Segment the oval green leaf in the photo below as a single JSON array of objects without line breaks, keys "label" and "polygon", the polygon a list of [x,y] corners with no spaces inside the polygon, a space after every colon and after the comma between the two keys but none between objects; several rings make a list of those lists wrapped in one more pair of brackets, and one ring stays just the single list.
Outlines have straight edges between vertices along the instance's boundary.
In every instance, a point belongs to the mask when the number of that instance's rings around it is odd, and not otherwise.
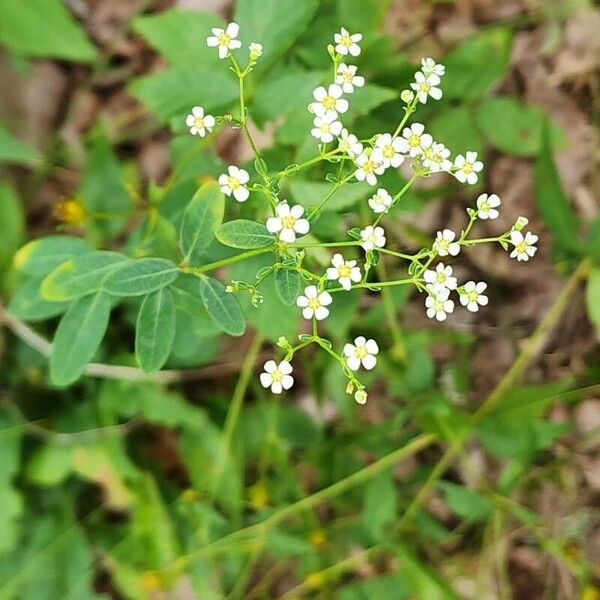
[{"label": "oval green leaf", "polygon": [[54,302],[45,300],[40,293],[41,280],[37,279],[31,279],[22,284],[11,299],[7,310],[14,316],[22,320],[31,322],[40,321],[62,314],[69,308],[69,302]]},{"label": "oval green leaf", "polygon": [[214,323],[223,331],[233,336],[241,336],[245,331],[245,320],[239,304],[236,298],[231,294],[227,292],[225,288],[218,280],[208,277],[203,277],[200,281],[200,293],[204,306]]},{"label": "oval green leaf", "polygon": [[110,297],[102,291],[95,295],[82,298],[72,305],[60,322],[55,335],[53,349],[50,359],[50,373],[52,382],[59,386],[65,386],[74,382],[83,374],[85,367],[97,350],[101,342],[107,327],[111,308]]},{"label": "oval green leaf", "polygon": [[216,230],[222,222],[224,211],[224,197],[215,181],[204,185],[195,193],[183,216],[180,233],[180,245],[183,256],[183,262],[187,264],[199,262],[203,251],[207,249],[214,240]]},{"label": "oval green leaf", "polygon": [[91,252],[92,248],[86,241],[80,238],[69,236],[50,236],[29,242],[15,254],[14,263],[17,269],[29,275],[36,276],[45,275],[64,262],[76,256]]},{"label": "oval green leaf", "polygon": [[240,219],[227,222],[221,225],[216,234],[217,239],[222,243],[233,248],[244,249],[251,249],[265,247],[272,245],[275,241],[273,235],[268,233],[264,224],[249,220]]},{"label": "oval green leaf", "polygon": [[297,271],[285,269],[278,269],[275,274],[275,285],[278,296],[285,305],[291,306],[296,304],[296,300],[302,289],[302,281],[301,277]]},{"label": "oval green leaf", "polygon": [[50,273],[44,280],[41,287],[41,294],[44,299],[51,301],[64,301],[73,300],[99,291],[106,276],[118,265],[126,260],[125,256],[118,253],[105,251],[98,251],[85,254],[71,259],[61,264]]},{"label": "oval green leaf", "polygon": [[162,288],[145,297],[140,309],[137,320],[136,331],[135,349],[138,362],[144,372],[149,373],[160,370],[167,360],[171,352],[175,335],[176,319],[175,305],[173,295],[169,288]]},{"label": "oval green leaf", "polygon": [[148,294],[168,285],[176,279],[179,271],[177,266],[170,260],[154,258],[143,258],[135,260],[128,261],[111,272],[103,281],[102,288],[110,294],[118,296],[136,296]]}]

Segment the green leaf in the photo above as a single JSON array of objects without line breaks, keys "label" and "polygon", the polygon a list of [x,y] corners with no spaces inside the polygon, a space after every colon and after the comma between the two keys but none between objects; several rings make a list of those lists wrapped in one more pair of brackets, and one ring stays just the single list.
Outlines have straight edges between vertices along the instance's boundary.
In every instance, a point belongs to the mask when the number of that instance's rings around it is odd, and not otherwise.
[{"label": "green leaf", "polygon": [[0,556],[13,548],[19,538],[21,531],[18,520],[23,510],[23,504],[21,496],[14,485],[16,477],[20,469],[21,455],[21,440],[24,430],[15,417],[9,416],[6,412],[0,411],[0,437],[2,452],[2,459],[0,463],[0,504],[3,508],[0,512],[0,530],[2,534],[0,538]]},{"label": "green leaf", "polygon": [[392,4],[391,0],[336,0],[336,10],[338,22],[348,29],[352,33],[364,31],[373,31],[380,28]]},{"label": "green leaf", "polygon": [[177,278],[179,270],[176,264],[169,260],[157,258],[142,258],[135,260],[128,261],[112,270],[102,282],[102,288],[110,294],[118,296],[139,296],[153,292],[170,284]]},{"label": "green leaf", "polygon": [[452,99],[474,100],[483,96],[490,88],[505,72],[509,64],[512,42],[512,34],[509,28],[503,28],[499,27],[482,32],[477,35],[466,40],[452,52],[445,57],[443,61],[446,67],[446,73],[441,86],[445,97]]},{"label": "green leaf", "polygon": [[166,362],[171,352],[175,333],[175,305],[172,292],[166,287],[146,296],[141,306],[137,321],[135,347],[136,355],[139,365],[147,374],[159,370]]},{"label": "green leaf", "polygon": [[[20,164],[29,164],[34,163],[39,160],[39,154],[34,150],[24,144],[10,134],[7,130],[0,126],[0,163],[4,162]],[[0,22],[0,30],[2,25]]]},{"label": "green leaf", "polygon": [[17,252],[14,259],[15,267],[27,275],[38,276],[44,276],[61,264],[72,258],[92,251],[92,247],[87,242],[80,238],[68,236],[48,236],[28,243]]},{"label": "green leaf", "polygon": [[489,500],[476,491],[467,488],[467,487],[446,481],[439,481],[438,486],[444,493],[446,502],[452,511],[458,516],[464,519],[473,520],[481,520],[485,519],[492,513],[493,507]]},{"label": "green leaf", "polygon": [[595,328],[598,339],[600,339],[600,268],[597,267],[590,270],[587,282],[586,295],[586,301],[588,316]]},{"label": "green leaf", "polygon": [[8,184],[0,185],[0,269],[12,258],[14,253],[23,241],[25,226],[25,219],[23,210],[23,206],[16,192],[12,186]]},{"label": "green leaf", "polygon": [[92,358],[99,347],[107,327],[111,308],[110,297],[102,291],[95,295],[82,298],[75,303],[61,319],[55,335],[53,349],[50,359],[50,371],[52,382],[59,386],[66,386],[77,380],[83,373],[86,365]]},{"label": "green leaf", "polygon": [[187,207],[183,216],[180,233],[180,245],[183,256],[183,262],[187,264],[199,262],[202,252],[206,250],[214,240],[216,230],[222,222],[224,211],[224,197],[215,181],[204,185],[197,191]]},{"label": "green leaf", "polygon": [[12,0],[0,0],[0,44],[7,46],[14,53],[34,56],[60,58],[77,62],[90,62],[96,59],[96,51],[87,38],[83,30],[76,22],[61,0],[27,0],[16,2]]},{"label": "green leaf", "polygon": [[200,281],[200,293],[204,306],[214,323],[223,331],[233,336],[241,336],[245,331],[245,320],[237,300],[232,294],[226,292],[225,288],[218,280],[208,277],[202,277]]},{"label": "green leaf", "polygon": [[253,221],[243,219],[239,219],[223,223],[216,233],[217,239],[222,243],[233,248],[246,249],[260,248],[269,246],[274,243],[274,237],[266,229],[264,224]]},{"label": "green leaf", "polygon": [[556,244],[566,250],[578,251],[581,245],[578,235],[579,223],[564,192],[558,171],[555,165],[549,135],[549,126],[545,125],[543,129],[541,150],[535,165],[534,176],[535,195],[539,212],[553,235]]},{"label": "green leaf", "polygon": [[376,84],[370,83],[361,88],[356,88],[352,96],[349,109],[344,115],[344,123],[349,124],[359,117],[366,115],[376,108],[399,97],[399,91],[394,89],[383,87]]},{"label": "green leaf", "polygon": [[234,19],[240,26],[240,37],[246,45],[253,41],[263,44],[264,52],[256,68],[260,72],[265,70],[287,50],[291,48],[296,38],[306,30],[318,6],[318,0],[304,0],[300,3],[296,0],[239,0],[236,4]]},{"label": "green leaf", "polygon": [[374,541],[379,542],[385,540],[388,527],[396,520],[396,492],[392,472],[389,470],[382,473],[368,483],[365,487],[365,495],[364,506],[361,518],[364,525],[371,535]]},{"label": "green leaf", "polygon": [[104,251],[97,251],[84,254],[62,263],[47,276],[42,283],[41,294],[44,299],[51,301],[64,301],[73,300],[98,291],[102,286],[104,279],[121,263],[127,258],[119,253]]},{"label": "green leaf", "polygon": [[[533,156],[540,152],[543,126],[546,119],[546,113],[541,107],[525,105],[513,97],[494,97],[484,99],[476,109],[476,120],[477,124],[495,147],[501,151],[522,156]],[[550,133],[554,147],[560,146],[564,141],[561,131],[551,124]]]},{"label": "green leaf", "polygon": [[20,286],[10,301],[8,308],[9,313],[22,320],[31,322],[44,320],[56,316],[65,312],[69,306],[69,302],[54,302],[45,300],[41,295],[40,290],[41,280],[37,279],[31,279]]},{"label": "green leaf", "polygon": [[436,140],[442,142],[451,150],[453,154],[465,153],[467,151],[476,151],[481,155],[484,148],[483,140],[475,124],[474,115],[469,107],[463,105],[450,108],[441,112],[433,118],[430,125],[431,131]]},{"label": "green leaf", "polygon": [[302,288],[302,279],[300,275],[297,271],[289,269],[278,269],[275,273],[275,287],[278,295],[282,302],[287,306],[294,306]]}]

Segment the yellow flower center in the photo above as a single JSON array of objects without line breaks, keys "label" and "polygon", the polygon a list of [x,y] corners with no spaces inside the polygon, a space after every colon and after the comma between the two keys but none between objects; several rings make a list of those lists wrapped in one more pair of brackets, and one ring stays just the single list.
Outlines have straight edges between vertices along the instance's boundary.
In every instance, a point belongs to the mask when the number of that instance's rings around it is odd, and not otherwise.
[{"label": "yellow flower center", "polygon": [[323,99],[322,104],[326,109],[330,110],[334,108],[336,104],[336,100],[337,99],[332,96],[327,96]]},{"label": "yellow flower center", "polygon": [[353,44],[351,37],[348,35],[343,35],[340,44],[348,48]]},{"label": "yellow flower center", "polygon": [[517,252],[521,254],[526,252],[528,245],[524,240],[516,245]]},{"label": "yellow flower center", "polygon": [[462,171],[466,174],[470,174],[472,171],[473,173],[473,164],[468,162],[466,162],[462,168]]},{"label": "yellow flower center", "polygon": [[408,139],[409,145],[414,148],[414,147],[418,147],[420,145],[421,139],[419,135],[415,134],[411,134]]},{"label": "yellow flower center", "polygon": [[490,206],[487,202],[483,202],[482,205],[480,210],[481,210],[484,212],[489,212],[491,207]]},{"label": "yellow flower center", "polygon": [[478,296],[478,295],[477,291],[473,290],[467,294],[470,302],[477,302]]},{"label": "yellow flower center", "polygon": [[320,129],[322,133],[330,133],[330,130],[331,128],[329,123],[323,123],[320,125]]},{"label": "yellow flower center", "polygon": [[386,145],[383,150],[383,154],[385,158],[390,159],[394,157],[395,153],[394,147],[390,145]]},{"label": "yellow flower center", "polygon": [[202,117],[197,117],[194,122],[195,127],[199,129],[201,129],[205,127],[204,122],[204,118]]},{"label": "yellow flower center", "polygon": [[442,284],[446,282],[447,278],[446,274],[443,272],[438,272],[437,277],[437,281]]},{"label": "yellow flower center", "polygon": [[271,374],[271,378],[273,382],[281,382],[283,374],[278,370],[280,369],[275,369]]},{"label": "yellow flower center", "polygon": [[347,278],[350,276],[351,272],[351,267],[347,265],[342,265],[342,266],[338,268],[338,273],[340,278]]},{"label": "yellow flower center", "polygon": [[218,36],[219,45],[224,46],[228,46],[231,41],[231,37],[229,36],[224,32]]},{"label": "yellow flower center", "polygon": [[444,302],[441,300],[436,300],[434,304],[434,309],[435,307],[436,312],[443,312],[444,306]]},{"label": "yellow flower center", "polygon": [[234,178],[235,177],[228,176],[228,186],[233,190],[235,190],[242,186],[238,179]]},{"label": "yellow flower center", "polygon": [[343,80],[347,83],[352,83],[353,81],[353,75],[351,71],[346,71],[342,74]]},{"label": "yellow flower center", "polygon": [[354,354],[357,359],[363,359],[368,353],[365,347],[364,346],[360,346],[355,348]]},{"label": "yellow flower center", "polygon": [[362,168],[365,172],[366,173],[370,174],[374,172],[377,167],[377,163],[371,160],[366,160],[362,167]]},{"label": "yellow flower center", "polygon": [[310,298],[308,302],[308,307],[313,310],[315,310],[319,308],[320,306],[320,302],[318,298]]},{"label": "yellow flower center", "polygon": [[296,222],[296,218],[294,216],[290,215],[285,215],[287,216],[282,217],[281,221],[282,221],[283,228],[288,229],[292,229],[294,226]]},{"label": "yellow flower center", "polygon": [[424,149],[424,154],[425,158],[430,160],[434,160],[434,153],[431,147],[427,147],[429,148]]},{"label": "yellow flower center", "polygon": [[426,82],[422,82],[420,85],[420,91],[426,93],[428,93],[431,89],[431,85]]},{"label": "yellow flower center", "polygon": [[448,250],[449,246],[449,241],[444,239],[440,239],[442,240],[438,240],[438,247],[442,250]]}]

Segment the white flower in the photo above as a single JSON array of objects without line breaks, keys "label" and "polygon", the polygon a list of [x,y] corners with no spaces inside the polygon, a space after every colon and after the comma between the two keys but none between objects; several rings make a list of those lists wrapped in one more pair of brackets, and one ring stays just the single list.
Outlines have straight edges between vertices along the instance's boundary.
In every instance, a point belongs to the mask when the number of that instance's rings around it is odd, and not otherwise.
[{"label": "white flower", "polygon": [[440,79],[437,75],[433,74],[427,76],[419,70],[415,75],[415,82],[410,84],[410,87],[415,91],[420,102],[424,105],[427,101],[428,97],[431,97],[435,100],[440,100],[442,96],[442,90],[437,87],[440,83]]},{"label": "white flower", "polygon": [[386,133],[378,136],[375,143],[375,148],[380,151],[383,159],[383,165],[385,168],[392,167],[397,168],[404,162],[405,156],[409,151],[410,148],[406,139],[400,137],[392,138],[392,134]]},{"label": "white flower", "polygon": [[437,63],[431,58],[423,58],[421,61],[422,68],[421,70],[426,77],[433,74],[441,78],[445,73],[445,66]]},{"label": "white flower", "polygon": [[483,163],[477,160],[477,152],[470,151],[466,153],[466,157],[462,155],[458,155],[455,160],[454,166],[457,170],[454,174],[457,179],[462,183],[466,183],[473,185],[477,183],[478,179],[477,173],[482,171],[483,167]]},{"label": "white flower", "polygon": [[382,213],[387,212],[393,201],[391,196],[388,191],[383,188],[379,188],[375,194],[368,200],[368,204],[375,213]]},{"label": "white flower", "polygon": [[479,306],[486,306],[488,303],[488,297],[482,293],[488,288],[485,282],[468,281],[463,287],[463,291],[460,292],[460,303],[464,306],[471,312],[476,312],[479,310]]},{"label": "white flower", "polygon": [[436,235],[436,239],[433,245],[433,249],[441,256],[446,256],[449,254],[453,256],[459,255],[460,247],[459,243],[453,241],[457,235],[452,230],[448,229],[444,229],[443,231],[438,231]]},{"label": "white flower", "polygon": [[340,121],[338,121],[336,113],[328,112],[321,116],[316,116],[313,122],[314,127],[311,131],[312,136],[324,143],[329,143],[333,141],[334,137],[340,134],[342,130],[342,125]]},{"label": "white flower", "polygon": [[499,211],[495,209],[501,205],[501,201],[497,194],[490,195],[486,194],[481,194],[477,199],[477,216],[482,219],[496,219],[499,215]]},{"label": "white flower", "polygon": [[314,317],[317,320],[324,320],[329,314],[329,309],[325,308],[332,303],[332,297],[328,292],[324,291],[319,293],[316,285],[310,285],[304,289],[304,295],[299,296],[297,299],[297,306],[303,308],[302,314],[304,318],[309,320]]},{"label": "white flower", "polygon": [[429,294],[425,300],[426,312],[428,318],[435,318],[439,321],[443,321],[446,320],[447,314],[453,313],[454,307],[454,302],[449,299],[450,290],[446,288],[442,288],[435,290],[429,287],[427,287]]},{"label": "white flower", "polygon": [[291,364],[287,361],[282,361],[278,364],[273,360],[269,360],[263,365],[264,372],[260,374],[260,381],[264,388],[270,387],[272,392],[276,394],[281,394],[284,389],[286,390],[291,388],[294,382],[294,380],[291,374],[293,370]]},{"label": "white flower", "polygon": [[261,43],[252,42],[249,46],[249,56],[250,60],[255,61],[262,56],[263,52],[263,47]]},{"label": "white flower", "polygon": [[452,167],[452,163],[449,159],[450,155],[450,150],[441,143],[434,142],[431,146],[425,148],[423,156],[423,166],[427,167],[433,174],[441,171],[449,171]]},{"label": "white flower", "polygon": [[416,157],[423,154],[424,149],[432,145],[433,139],[430,134],[424,133],[425,129],[424,125],[420,123],[414,123],[409,127],[404,128],[402,135],[402,137],[407,140],[411,157]]},{"label": "white flower", "polygon": [[296,234],[304,235],[308,233],[310,225],[308,220],[301,218],[304,213],[304,209],[301,205],[296,205],[290,208],[286,201],[276,205],[276,217],[267,218],[266,225],[267,230],[271,233],[278,233],[279,239],[287,243],[293,243],[296,239]]},{"label": "white flower", "polygon": [[249,196],[249,191],[245,185],[250,179],[248,172],[235,166],[228,166],[228,174],[223,174],[219,176],[218,181],[221,191],[228,196],[233,195],[238,202],[243,202],[247,200]]},{"label": "white flower", "polygon": [[354,339],[354,344],[346,343],[342,351],[346,358],[346,364],[351,370],[356,371],[360,368],[361,364],[365,369],[370,370],[376,366],[377,360],[376,356],[379,352],[378,344],[372,339],[367,340],[364,336],[360,336]]},{"label": "white flower", "polygon": [[452,276],[453,270],[451,266],[446,266],[442,263],[438,263],[435,270],[426,270],[423,276],[424,281],[433,289],[437,291],[442,288],[446,288],[449,290],[454,290],[457,286],[457,279]]},{"label": "white flower", "polygon": [[362,34],[355,34],[351,35],[346,29],[342,27],[340,33],[334,34],[335,49],[338,54],[345,56],[349,54],[353,56],[357,56],[360,54],[361,50],[358,44],[362,39]]},{"label": "white flower", "polygon": [[381,227],[368,226],[360,232],[361,242],[361,247],[366,251],[371,251],[377,248],[381,248],[385,246],[386,241],[384,229]]},{"label": "white flower", "polygon": [[339,143],[338,147],[341,151],[346,153],[351,157],[357,156],[362,153],[363,149],[363,145],[359,142],[357,137],[353,134],[350,134],[345,127],[341,132],[339,139]]},{"label": "white flower", "polygon": [[513,230],[510,234],[510,241],[515,246],[510,255],[511,258],[517,258],[518,261],[527,261],[534,256],[537,250],[535,244],[538,240],[538,236],[528,232],[524,235],[519,231]]},{"label": "white flower", "polygon": [[366,404],[368,396],[368,395],[365,389],[360,389],[355,392],[354,396],[355,400],[357,403],[362,405]]},{"label": "white flower", "polygon": [[343,92],[349,94],[354,92],[354,86],[359,87],[363,87],[365,83],[364,77],[357,75],[357,66],[353,65],[346,65],[345,63],[341,63],[338,67],[335,79],[335,83],[342,86]]},{"label": "white flower", "polygon": [[241,41],[236,39],[239,32],[239,25],[234,22],[228,24],[226,29],[214,28],[212,30],[213,36],[207,38],[207,45],[210,47],[218,47],[219,56],[220,60],[226,58],[230,50],[241,48]]},{"label": "white flower", "polygon": [[400,97],[403,102],[407,104],[409,104],[413,101],[415,96],[413,91],[408,89],[402,91]]},{"label": "white flower", "polygon": [[337,253],[332,258],[331,263],[333,266],[327,269],[326,273],[327,279],[339,281],[340,285],[346,290],[350,290],[352,286],[352,282],[359,282],[361,279],[361,272],[356,260],[352,260],[346,261],[341,254]]},{"label": "white flower", "polygon": [[336,117],[338,113],[344,113],[348,110],[349,104],[347,100],[341,98],[343,91],[339,85],[335,84],[331,84],[327,89],[323,86],[316,88],[313,92],[314,101],[309,106],[309,110],[318,116],[322,116],[328,113],[334,113]]},{"label": "white flower", "polygon": [[207,114],[205,116],[203,107],[196,106],[192,108],[192,112],[186,116],[186,126],[189,126],[191,135],[198,135],[203,138],[207,132],[211,132],[215,125],[215,120],[214,116]]},{"label": "white flower", "polygon": [[365,151],[356,158],[355,162],[358,168],[355,172],[355,176],[358,181],[362,181],[366,180],[368,184],[374,186],[377,182],[377,175],[380,175],[384,173],[385,168],[383,164],[383,156],[379,150],[376,149],[371,152]]}]

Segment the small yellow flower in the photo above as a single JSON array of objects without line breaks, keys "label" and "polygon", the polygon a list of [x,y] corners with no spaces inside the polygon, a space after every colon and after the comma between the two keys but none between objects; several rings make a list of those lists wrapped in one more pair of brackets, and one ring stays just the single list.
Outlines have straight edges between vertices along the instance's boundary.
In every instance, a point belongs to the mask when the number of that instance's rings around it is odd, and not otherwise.
[{"label": "small yellow flower", "polygon": [[326,582],[326,576],[321,572],[313,572],[308,575],[305,579],[305,585],[310,588],[315,589],[319,589],[317,588],[323,587]]},{"label": "small yellow flower", "polygon": [[309,543],[318,550],[320,550],[326,545],[327,539],[325,532],[321,529],[318,529],[311,531],[308,537]]},{"label": "small yellow flower", "polygon": [[161,588],[161,579],[159,575],[156,571],[147,571],[141,574],[140,584],[142,588],[147,591],[153,591],[157,590]]},{"label": "small yellow flower", "polygon": [[263,508],[267,506],[269,501],[269,495],[267,487],[262,483],[259,482],[251,487],[249,490],[249,502],[255,509],[259,509]]},{"label": "small yellow flower", "polygon": [[194,502],[200,499],[201,497],[200,493],[193,489],[189,488],[182,492],[181,497],[184,502],[190,502],[188,503]]},{"label": "small yellow flower", "polygon": [[580,600],[600,600],[600,590],[593,586],[587,586],[582,592]]},{"label": "small yellow flower", "polygon": [[54,206],[53,215],[59,221],[68,225],[80,225],[85,221],[87,214],[85,207],[79,198],[75,197],[61,200]]}]

